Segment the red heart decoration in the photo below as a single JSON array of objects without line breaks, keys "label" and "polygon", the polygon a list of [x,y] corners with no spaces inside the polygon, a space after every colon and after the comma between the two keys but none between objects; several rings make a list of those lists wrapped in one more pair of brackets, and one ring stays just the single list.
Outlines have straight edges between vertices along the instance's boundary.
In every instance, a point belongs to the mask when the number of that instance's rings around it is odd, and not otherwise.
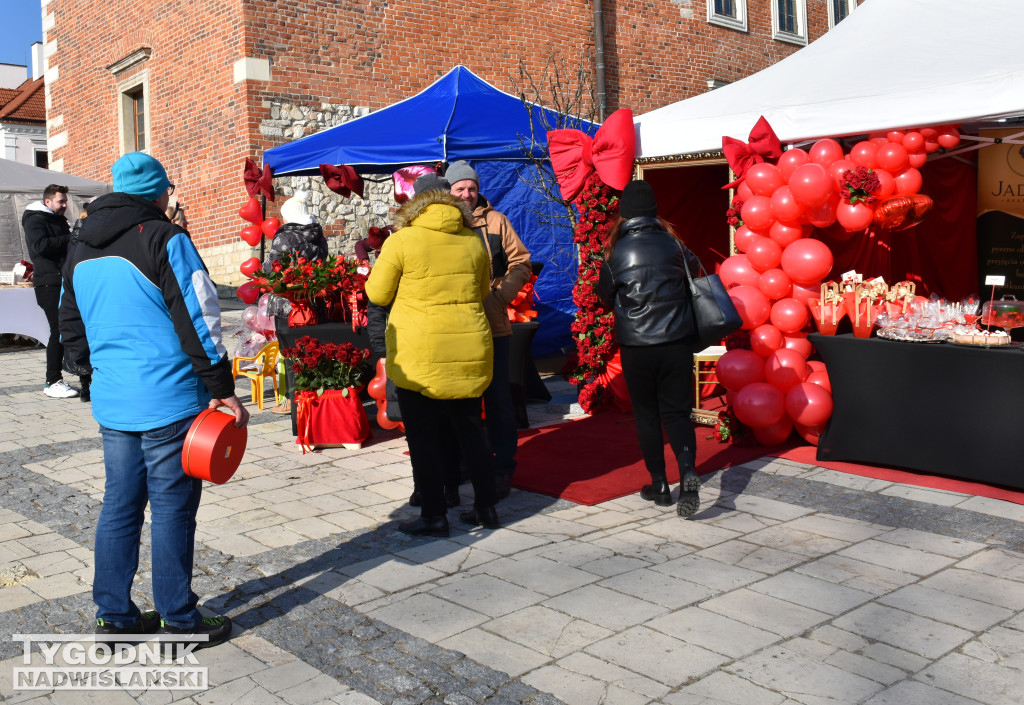
[{"label": "red heart decoration", "polygon": [[252,277],[254,273],[261,268],[261,263],[259,259],[255,257],[253,257],[244,261],[240,266],[241,273],[247,277]]},{"label": "red heart decoration", "polygon": [[238,213],[241,218],[258,226],[263,221],[262,209],[259,201],[255,198],[250,198],[248,202],[239,209]]},{"label": "red heart decoration", "polygon": [[281,226],[280,219],[272,217],[264,220],[260,226],[262,231],[267,237],[272,239]]},{"label": "red heart decoration", "polygon": [[874,222],[884,229],[895,231],[906,229],[914,226],[921,222],[933,206],[933,199],[927,195],[917,193],[895,196],[883,200],[875,209]]},{"label": "red heart decoration", "polygon": [[262,235],[260,227],[256,225],[252,225],[242,229],[240,236],[247,244],[254,247],[259,245]]},{"label": "red heart decoration", "polygon": [[250,281],[243,284],[236,289],[236,294],[245,304],[250,305],[255,303],[258,299],[260,295],[260,285],[255,282]]}]

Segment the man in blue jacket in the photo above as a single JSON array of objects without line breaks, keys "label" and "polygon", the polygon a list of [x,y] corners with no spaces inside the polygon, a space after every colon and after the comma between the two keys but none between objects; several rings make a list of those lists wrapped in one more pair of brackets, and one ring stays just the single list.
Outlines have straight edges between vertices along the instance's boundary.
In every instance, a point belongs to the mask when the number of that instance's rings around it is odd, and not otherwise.
[{"label": "man in blue jacket", "polygon": [[[187,429],[201,410],[225,405],[235,415],[237,427],[247,424],[248,413],[235,395],[230,361],[222,341],[216,289],[188,234],[168,220],[164,212],[173,188],[160,161],[138,151],[119,158],[112,167],[114,192],[92,201],[79,238],[66,259],[60,312],[62,340],[77,365],[93,369],[92,410],[103,438],[106,485],[96,535],[93,598],[97,606],[97,635],[144,634],[162,627],[164,633],[194,635],[199,646],[211,646],[230,637],[231,621],[225,616],[202,617],[197,609],[198,598],[191,588],[196,518],[202,483],[183,474],[181,454]],[[152,561],[154,612],[142,613],[131,599],[131,588],[138,565],[139,544],[147,499],[152,513]]]}]

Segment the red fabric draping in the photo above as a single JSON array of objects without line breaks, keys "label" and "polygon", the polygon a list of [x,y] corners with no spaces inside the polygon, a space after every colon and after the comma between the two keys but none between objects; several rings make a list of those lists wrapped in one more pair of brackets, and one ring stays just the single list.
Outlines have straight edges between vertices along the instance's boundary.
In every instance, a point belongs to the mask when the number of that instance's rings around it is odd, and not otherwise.
[{"label": "red fabric draping", "polygon": [[353,167],[346,165],[337,166],[329,164],[320,164],[319,168],[326,185],[331,190],[346,198],[355,193],[362,198],[364,193],[364,181],[356,172]]},{"label": "red fabric draping", "polygon": [[246,190],[250,197],[254,198],[261,193],[271,201],[274,201],[274,191],[272,177],[272,168],[268,165],[264,165],[262,171],[250,157],[245,159],[243,178]]},{"label": "red fabric draping", "polygon": [[852,236],[837,225],[825,230],[816,230],[814,234],[831,248],[834,259],[834,266],[829,278],[837,281],[843,272],[855,269],[867,278],[882,276],[889,284],[906,280],[917,282],[917,292],[925,297],[934,293],[952,300],[979,293],[976,232],[977,166],[954,159],[943,159],[927,163],[921,170],[923,181],[921,192],[931,196],[935,206],[920,224],[907,230],[891,232],[870,228],[867,233]]},{"label": "red fabric draping", "polygon": [[592,138],[580,130],[570,129],[551,130],[547,134],[548,147],[553,170],[557,177],[562,196],[567,201],[573,201],[582,189],[589,174],[595,170],[603,183],[612,188],[621,191],[631,180],[635,155],[635,133],[631,110],[621,108],[610,115]]},{"label": "red fabric draping", "polygon": [[766,119],[762,115],[749,134],[749,141],[745,143],[739,140],[726,136],[722,137],[722,149],[728,163],[738,179],[722,187],[724,189],[732,188],[742,182],[748,169],[755,164],[770,161],[774,162],[782,156],[781,143]]}]

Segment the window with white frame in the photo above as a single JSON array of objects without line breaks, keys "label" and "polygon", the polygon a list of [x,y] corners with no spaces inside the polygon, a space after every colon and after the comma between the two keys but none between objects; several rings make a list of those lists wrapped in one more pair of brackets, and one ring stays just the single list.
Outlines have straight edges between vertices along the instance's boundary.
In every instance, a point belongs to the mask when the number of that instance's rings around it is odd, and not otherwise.
[{"label": "window with white frame", "polygon": [[118,108],[120,141],[122,154],[137,151],[149,151],[151,141],[150,128],[150,110],[148,72],[143,66],[152,53],[150,47],[141,47],[106,68],[117,78]]},{"label": "window with white frame", "polygon": [[829,23],[829,27],[833,28],[841,21],[847,17],[858,6],[858,0],[827,0]]},{"label": "window with white frame", "polygon": [[742,31],[747,31],[747,0],[707,0],[707,22],[725,27]]},{"label": "window with white frame", "polygon": [[772,12],[773,38],[780,41],[802,45],[806,45],[808,41],[808,36],[806,18],[806,0],[772,0]]}]

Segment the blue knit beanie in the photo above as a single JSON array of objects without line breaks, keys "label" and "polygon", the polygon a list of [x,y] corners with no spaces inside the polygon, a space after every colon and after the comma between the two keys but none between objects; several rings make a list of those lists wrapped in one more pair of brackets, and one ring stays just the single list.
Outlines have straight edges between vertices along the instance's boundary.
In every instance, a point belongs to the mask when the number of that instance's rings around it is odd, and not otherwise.
[{"label": "blue knit beanie", "polygon": [[114,191],[139,196],[148,200],[156,200],[170,187],[171,183],[168,178],[165,170],[158,160],[147,154],[140,152],[127,153],[112,165],[113,187]]}]

